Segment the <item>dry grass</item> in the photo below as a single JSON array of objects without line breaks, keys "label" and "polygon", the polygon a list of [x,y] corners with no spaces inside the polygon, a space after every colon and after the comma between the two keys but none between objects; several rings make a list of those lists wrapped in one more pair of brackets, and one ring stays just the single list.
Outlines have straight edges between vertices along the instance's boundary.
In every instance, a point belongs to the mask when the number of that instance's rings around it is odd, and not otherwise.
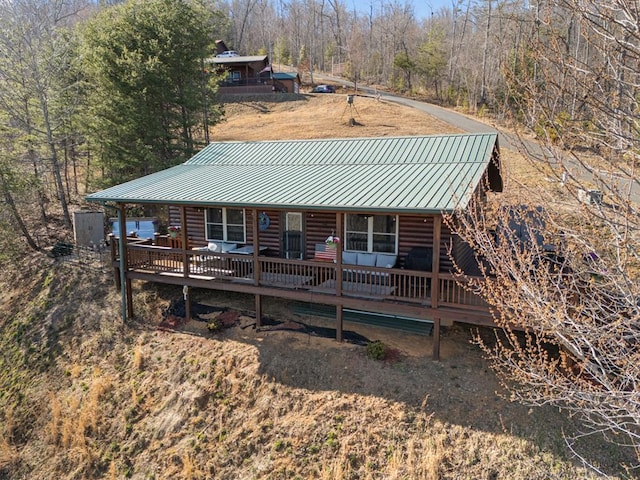
[{"label": "dry grass", "polygon": [[15,406],[11,405],[4,412],[4,416],[1,429],[0,430],[0,471],[5,468],[13,464],[13,463],[18,456],[17,448],[13,445],[14,437],[14,430],[16,426],[15,422],[14,411]]},{"label": "dry grass", "polygon": [[[212,141],[251,141],[330,138],[370,137],[414,135],[425,135],[445,133],[459,133],[461,131],[441,121],[414,109],[371,97],[359,96],[354,100],[355,110],[347,109],[346,96],[339,94],[331,95],[307,95],[304,100],[294,102],[268,103],[226,104],[225,109],[226,113],[224,121],[213,128],[211,137]],[[359,125],[349,126],[349,118],[354,118]]]},{"label": "dry grass", "polygon": [[182,476],[183,480],[192,480],[200,477],[200,475],[196,473],[196,469],[190,454],[185,453],[182,458],[183,467]]},{"label": "dry grass", "polygon": [[49,441],[54,444],[58,444],[60,437],[61,411],[61,406],[59,401],[57,397],[53,392],[49,392],[50,420],[48,425]]},{"label": "dry grass", "polygon": [[[67,472],[75,472],[76,478],[122,478],[129,475],[159,478],[270,478],[385,479],[492,478],[487,472],[500,472],[499,478],[522,479],[547,478],[544,472],[556,469],[566,473],[557,478],[586,478],[590,475],[562,456],[557,426],[570,424],[555,412],[540,410],[528,415],[525,409],[510,404],[493,394],[499,387],[494,377],[486,371],[478,352],[465,342],[469,334],[463,331],[445,333],[442,347],[443,361],[437,364],[428,359],[429,340],[363,328],[357,330],[371,338],[376,332],[409,353],[394,365],[369,360],[363,348],[290,332],[258,332],[237,327],[211,337],[203,323],[194,322],[188,326],[192,333],[138,332],[133,328],[112,349],[85,356],[87,367],[79,377],[46,386],[52,390],[50,421],[59,430],[58,441],[42,445],[35,434],[20,454],[29,456],[32,478],[66,478]],[[98,328],[79,345],[64,346],[71,363],[78,351],[86,351],[101,334]],[[128,368],[135,351],[142,343],[149,352],[143,370]],[[265,302],[266,314],[286,315],[283,306]],[[225,301],[222,293],[209,299],[218,303]],[[251,317],[241,317],[242,324],[251,324]],[[115,314],[119,308],[115,300],[110,310]],[[229,303],[241,304],[239,297],[233,297]],[[59,369],[67,368],[62,357]]]},{"label": "dry grass", "polygon": [[15,446],[11,445],[8,439],[4,437],[0,437],[0,472],[4,470],[9,470],[18,458],[18,452]]},{"label": "dry grass", "polygon": [[145,357],[143,348],[141,345],[137,345],[134,350],[133,355],[133,366],[136,371],[141,371],[144,367]]}]

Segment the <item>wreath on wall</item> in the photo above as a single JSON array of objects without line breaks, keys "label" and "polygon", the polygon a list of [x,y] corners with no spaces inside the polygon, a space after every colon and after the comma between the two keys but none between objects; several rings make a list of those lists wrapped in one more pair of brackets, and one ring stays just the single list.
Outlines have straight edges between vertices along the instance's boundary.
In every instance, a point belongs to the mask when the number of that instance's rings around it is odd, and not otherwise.
[{"label": "wreath on wall", "polygon": [[269,229],[268,228],[270,224],[270,219],[266,212],[261,212],[259,215],[259,220],[258,218],[259,225],[259,229],[263,231],[267,229]]}]

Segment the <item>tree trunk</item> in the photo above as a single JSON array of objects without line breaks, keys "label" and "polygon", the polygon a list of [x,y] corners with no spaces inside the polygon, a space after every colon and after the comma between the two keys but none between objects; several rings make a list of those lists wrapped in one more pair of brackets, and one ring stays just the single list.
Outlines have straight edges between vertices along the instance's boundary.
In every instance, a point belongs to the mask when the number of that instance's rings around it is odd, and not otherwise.
[{"label": "tree trunk", "polygon": [[[51,160],[53,173],[56,184],[58,198],[63,214],[65,225],[70,229],[72,224],[64,189],[60,164],[58,157],[57,150],[54,141],[47,104],[45,99],[40,95],[40,101],[46,130],[47,142],[51,155]],[[39,91],[40,94],[43,92]]]},{"label": "tree trunk", "polygon": [[8,206],[14,220],[18,226],[29,246],[33,250],[38,251],[42,250],[38,246],[29,232],[26,225],[21,216],[17,208],[9,187],[9,185],[4,175],[0,174],[0,184],[1,184],[5,201]]},{"label": "tree trunk", "polygon": [[[41,178],[38,166],[37,156],[31,142],[29,142],[27,153],[33,167],[34,176],[37,183],[37,189],[38,207],[39,205],[41,220],[45,226],[48,222],[48,217],[46,211],[47,198],[42,186]],[[24,105],[26,117],[25,120],[26,131],[30,138],[34,135],[32,124],[28,100],[27,102],[25,99]]]}]

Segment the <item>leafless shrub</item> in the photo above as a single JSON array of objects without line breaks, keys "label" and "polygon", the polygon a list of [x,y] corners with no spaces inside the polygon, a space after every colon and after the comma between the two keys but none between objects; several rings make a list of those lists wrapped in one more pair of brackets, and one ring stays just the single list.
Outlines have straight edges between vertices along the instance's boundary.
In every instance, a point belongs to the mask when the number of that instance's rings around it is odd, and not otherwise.
[{"label": "leafless shrub", "polygon": [[511,205],[472,211],[449,219],[451,226],[474,248],[485,280],[472,287],[493,307],[496,323],[503,328],[505,335],[497,335],[493,341],[478,340],[511,391],[514,399],[533,405],[555,404],[582,418],[588,434],[604,434],[611,442],[640,451],[640,367],[640,281],[638,204],[640,188],[635,169],[640,146],[637,78],[640,38],[635,27],[640,17],[637,7],[627,8],[626,2],[576,2],[568,0],[542,6],[540,14],[552,19],[565,18],[570,27],[564,38],[559,31],[539,29],[531,59],[533,68],[510,81],[523,117],[529,120],[542,143],[540,147],[522,139],[522,149],[535,166],[544,167],[563,194],[563,201],[546,194],[544,188],[528,192],[526,209]]}]

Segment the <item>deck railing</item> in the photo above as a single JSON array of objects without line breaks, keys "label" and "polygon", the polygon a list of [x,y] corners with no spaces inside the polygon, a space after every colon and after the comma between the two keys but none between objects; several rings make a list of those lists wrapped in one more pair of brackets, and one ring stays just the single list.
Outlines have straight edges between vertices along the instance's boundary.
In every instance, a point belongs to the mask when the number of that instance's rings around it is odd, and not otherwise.
[{"label": "deck railing", "polygon": [[465,279],[449,274],[441,274],[439,277],[440,284],[439,293],[439,305],[444,306],[450,306],[467,308],[476,310],[480,308],[488,310],[489,306],[480,295],[475,294],[463,285],[469,282],[480,281],[484,281],[483,277],[474,277]]},{"label": "deck railing", "polygon": [[181,250],[173,249],[169,247],[148,246],[141,244],[129,244],[127,253],[128,269],[141,269],[150,271],[157,273],[175,271],[181,268],[183,261]]},{"label": "deck railing", "polygon": [[[232,281],[252,284],[256,282],[256,273],[253,255],[245,255],[226,253],[216,253],[200,250],[189,250],[132,242],[127,245],[128,269],[143,272],[161,273],[215,281]],[[432,302],[432,272],[348,265],[341,265],[342,295],[419,304],[429,306]],[[293,260],[263,256],[258,256],[259,285],[271,287],[308,290],[322,294],[336,294],[338,269],[335,263],[304,260]],[[481,298],[462,286],[460,278],[450,274],[440,273],[438,277],[438,306],[465,308],[475,310],[488,310],[487,305]],[[187,268],[185,273],[185,255]]]}]

